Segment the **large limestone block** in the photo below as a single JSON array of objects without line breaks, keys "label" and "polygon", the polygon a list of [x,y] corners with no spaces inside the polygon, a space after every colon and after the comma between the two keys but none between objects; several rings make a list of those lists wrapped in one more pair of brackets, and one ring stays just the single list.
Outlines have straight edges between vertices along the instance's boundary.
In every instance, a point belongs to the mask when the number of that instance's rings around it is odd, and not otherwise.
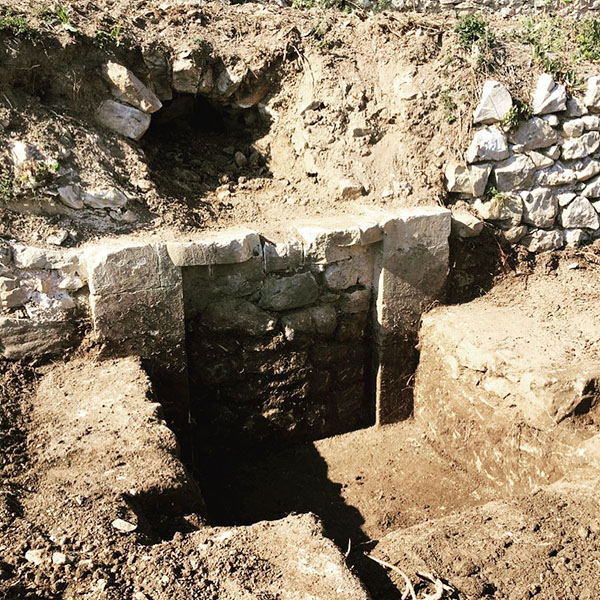
[{"label": "large limestone block", "polygon": [[488,200],[484,200],[476,199],[472,206],[482,219],[501,222],[503,225],[514,226],[518,226],[521,222],[523,211],[523,202],[521,198],[518,194],[499,194]]},{"label": "large limestone block", "polygon": [[0,317],[0,354],[5,358],[11,360],[18,360],[28,358],[38,358],[49,355],[59,355],[67,349],[73,346],[77,338],[74,323],[67,321],[54,321],[27,319],[8,317]]},{"label": "large limestone block", "polygon": [[445,175],[447,183],[447,188],[449,192],[464,194],[477,197],[483,195],[492,169],[491,165],[485,163],[467,166],[454,162],[450,162],[445,169]]},{"label": "large limestone block", "polygon": [[509,151],[507,143],[506,135],[500,131],[497,127],[486,127],[475,132],[474,137],[466,153],[467,162],[472,163],[506,159],[509,155]]},{"label": "large limestone block", "polygon": [[313,263],[328,263],[351,258],[357,249],[351,247],[363,246],[380,241],[383,237],[383,224],[388,216],[382,213],[360,216],[323,217],[307,223],[300,222],[292,227],[292,233],[302,241],[304,248],[305,261]]},{"label": "large limestone block", "polygon": [[589,200],[583,197],[576,197],[569,205],[562,209],[560,217],[561,225],[566,228],[584,228],[596,230],[600,227],[600,222],[598,214]]},{"label": "large limestone block", "polygon": [[148,114],[133,107],[122,104],[112,100],[105,100],[101,105],[96,116],[98,122],[103,126],[131,139],[139,140],[149,128],[151,119]]},{"label": "large limestone block", "polygon": [[287,242],[275,243],[265,242],[263,250],[265,271],[266,273],[296,268],[302,265],[304,259],[302,243],[298,240],[292,239]]},{"label": "large limestone block", "polygon": [[156,112],[163,106],[158,97],[149,89],[128,69],[124,66],[114,62],[110,61],[102,67],[102,74],[109,84],[112,94],[116,99],[133,106],[149,114]]},{"label": "large limestone block", "polygon": [[178,92],[188,94],[209,93],[213,87],[213,74],[211,68],[198,65],[189,55],[185,54],[175,60],[172,67],[172,77],[173,89]]},{"label": "large limestone block", "polygon": [[484,83],[481,100],[474,112],[474,123],[480,123],[489,124],[502,121],[508,114],[512,106],[512,99],[510,93],[499,81],[489,80]]},{"label": "large limestone block", "polygon": [[449,250],[448,239],[451,229],[451,214],[449,210],[437,207],[421,207],[402,211],[385,225],[381,262],[375,280],[375,287],[377,291],[375,322],[375,336],[377,352],[376,395],[376,420],[378,424],[390,423],[408,416],[412,410],[408,379],[411,375],[416,357],[414,346],[417,328],[422,313],[441,293],[445,284],[448,267]]},{"label": "large limestone block", "polygon": [[532,109],[534,114],[547,114],[566,110],[567,95],[565,86],[554,81],[551,75],[545,73],[539,77],[533,97]]},{"label": "large limestone block", "polygon": [[284,277],[284,276],[269,275],[265,281],[261,294],[260,305],[264,308],[279,311],[302,307],[313,303],[317,300],[319,292],[317,283],[313,275],[307,272]]},{"label": "large limestone block", "polygon": [[221,232],[215,232],[202,235],[192,241],[180,242],[167,242],[168,253],[174,265],[182,267],[222,264],[242,263],[254,257],[263,255],[259,236],[255,231],[247,229],[234,229]]},{"label": "large limestone block", "polygon": [[534,150],[551,146],[557,142],[559,135],[545,120],[538,117],[533,117],[518,127],[516,131],[509,136],[511,143],[523,146],[523,150]]},{"label": "large limestone block", "polygon": [[532,160],[526,155],[515,155],[498,164],[494,171],[497,189],[501,192],[508,192],[528,187],[533,183],[535,176],[535,166]]},{"label": "large limestone block", "polygon": [[571,184],[580,181],[585,181],[600,173],[600,161],[588,157],[574,161],[568,165],[559,162],[548,169],[538,171],[535,175],[535,185],[544,186],[555,186]]},{"label": "large limestone block", "polygon": [[93,246],[86,249],[85,256],[89,277],[90,294],[95,295],[104,295],[142,290],[150,290],[179,284],[181,280],[180,269],[175,269],[168,257],[165,246],[161,244],[139,243],[130,245],[120,242],[114,245]]}]

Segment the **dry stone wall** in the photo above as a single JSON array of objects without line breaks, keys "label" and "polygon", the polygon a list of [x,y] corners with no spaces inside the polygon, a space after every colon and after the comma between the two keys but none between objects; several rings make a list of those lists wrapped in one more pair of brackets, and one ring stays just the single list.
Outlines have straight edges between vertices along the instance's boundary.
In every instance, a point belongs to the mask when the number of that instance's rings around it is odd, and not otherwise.
[{"label": "dry stone wall", "polygon": [[59,353],[73,346],[78,340],[78,323],[87,314],[87,269],[77,251],[57,249],[50,250],[0,241],[0,353],[7,359],[20,359],[35,355]]},{"label": "dry stone wall", "polygon": [[532,116],[514,127],[516,108],[508,91],[498,81],[487,81],[483,88],[481,100],[474,113],[475,130],[473,139],[465,154],[465,163],[454,162],[447,165],[445,172],[448,191],[459,195],[466,203],[467,212],[458,208],[454,214],[454,230],[459,237],[475,237],[481,230],[482,224],[475,216],[492,223],[502,231],[507,242],[521,245],[533,253],[558,249],[566,245],[575,246],[600,237],[600,76],[588,79],[584,98],[569,97],[565,86],[554,81],[550,75],[542,74],[532,96]]}]

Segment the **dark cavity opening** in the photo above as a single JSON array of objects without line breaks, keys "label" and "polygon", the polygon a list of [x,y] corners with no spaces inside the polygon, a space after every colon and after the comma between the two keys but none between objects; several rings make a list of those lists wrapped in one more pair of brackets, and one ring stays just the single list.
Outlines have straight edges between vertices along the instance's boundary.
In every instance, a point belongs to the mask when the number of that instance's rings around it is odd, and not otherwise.
[{"label": "dark cavity opening", "polygon": [[181,202],[191,214],[184,217],[192,220],[191,225],[201,225],[207,215],[216,216],[220,211],[228,209],[228,200],[217,193],[217,198],[212,194],[253,178],[270,176],[267,165],[267,150],[260,142],[270,128],[270,119],[264,109],[258,106],[243,108],[218,102],[206,97],[180,94],[170,101],[164,102],[163,108],[153,115],[151,126],[141,141],[148,162],[150,179],[155,183],[158,193],[169,201]]}]

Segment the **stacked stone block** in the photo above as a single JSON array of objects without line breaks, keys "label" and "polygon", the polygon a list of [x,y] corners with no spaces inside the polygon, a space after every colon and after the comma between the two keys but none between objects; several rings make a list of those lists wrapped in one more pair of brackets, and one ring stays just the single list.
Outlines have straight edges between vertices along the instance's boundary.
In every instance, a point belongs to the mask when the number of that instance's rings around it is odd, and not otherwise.
[{"label": "stacked stone block", "polygon": [[[600,236],[600,113],[600,77],[588,78],[586,94],[583,99],[568,96],[565,86],[554,81],[550,75],[542,74],[532,97],[532,117],[509,129],[514,108],[510,94],[500,82],[489,81],[484,84],[481,101],[474,113],[474,123],[478,128],[465,155],[466,163],[451,163],[446,167],[447,190],[459,194],[470,205],[473,213],[497,226],[510,244],[519,243],[532,252],[555,250],[566,245],[575,246]],[[464,236],[472,235],[464,231]]]}]

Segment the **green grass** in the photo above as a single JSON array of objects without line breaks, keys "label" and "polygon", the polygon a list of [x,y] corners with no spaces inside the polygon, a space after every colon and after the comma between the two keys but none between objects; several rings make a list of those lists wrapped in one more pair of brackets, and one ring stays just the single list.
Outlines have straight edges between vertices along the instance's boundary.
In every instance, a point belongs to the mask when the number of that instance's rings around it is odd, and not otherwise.
[{"label": "green grass", "polygon": [[513,105],[503,120],[502,123],[503,128],[511,132],[517,129],[521,122],[525,121],[532,116],[532,110],[530,106],[521,100],[515,99],[514,98]]},{"label": "green grass", "polygon": [[463,15],[458,21],[455,27],[455,31],[460,45],[463,49],[471,49],[474,43],[482,41],[492,45],[495,41],[495,36],[490,32],[488,24],[478,15]]},{"label": "green grass", "polygon": [[589,18],[581,22],[577,28],[576,42],[579,55],[584,58],[591,61],[600,61],[600,19],[594,18]]},{"label": "green grass", "polygon": [[10,8],[4,8],[0,7],[0,32],[5,32],[24,39],[34,42],[39,39],[39,33],[27,22],[25,18],[14,14]]},{"label": "green grass", "polygon": [[115,24],[109,31],[101,30],[96,31],[96,38],[100,45],[104,45],[108,43],[113,43],[117,47],[121,46],[123,39],[123,32],[121,24]]},{"label": "green grass", "polygon": [[15,196],[15,185],[14,178],[9,175],[5,175],[0,178],[0,200],[5,201],[12,200]]},{"label": "green grass", "polygon": [[495,34],[490,30],[489,25],[480,15],[474,14],[469,15],[465,15],[458,19],[455,28],[455,32],[459,45],[463,50],[470,51],[477,51],[477,59],[476,68],[493,71],[497,63],[496,57],[497,41]]}]

